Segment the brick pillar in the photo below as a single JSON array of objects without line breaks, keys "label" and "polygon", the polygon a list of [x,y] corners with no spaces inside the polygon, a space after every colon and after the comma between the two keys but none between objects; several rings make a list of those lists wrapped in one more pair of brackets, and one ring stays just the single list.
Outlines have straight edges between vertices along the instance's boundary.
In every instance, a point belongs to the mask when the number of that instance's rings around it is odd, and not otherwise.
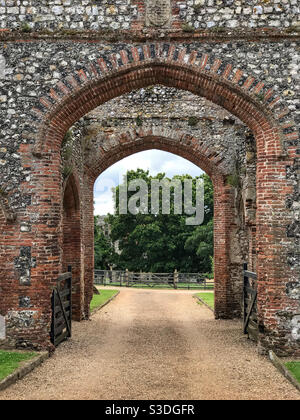
[{"label": "brick pillar", "polygon": [[16,226],[11,223],[7,223],[1,208],[0,206],[0,230],[1,234],[0,259],[0,334],[0,348],[2,344],[7,346],[8,342],[5,340],[8,338],[13,347],[15,343],[14,340],[14,331],[9,331],[7,321],[5,318],[9,309],[17,305],[18,299],[18,291],[17,293],[18,282],[15,277],[16,274],[14,268],[14,260],[17,256],[19,247],[15,244],[14,236],[17,235]]},{"label": "brick pillar", "polygon": [[94,186],[94,179],[85,172],[83,191],[83,238],[84,260],[84,315],[87,320],[90,315],[90,303],[92,299],[93,295],[94,271],[94,200],[93,188]]},{"label": "brick pillar", "polygon": [[259,329],[259,348],[262,353],[271,348],[279,355],[285,355],[292,354],[300,356],[299,299],[289,294],[288,283],[292,281],[296,274],[289,265],[289,253],[292,248],[292,238],[288,236],[287,226],[292,216],[286,205],[286,196],[293,193],[293,185],[288,183],[286,177],[286,169],[287,163],[271,154],[274,141],[271,134],[267,139],[269,143],[266,147],[267,152],[270,148],[270,156],[264,156],[258,161],[257,172],[257,253],[258,293],[257,301]]},{"label": "brick pillar", "polygon": [[234,222],[234,192],[232,187],[226,184],[223,176],[219,176],[213,178],[214,188],[214,256],[215,278],[215,318],[229,319],[240,315],[241,311],[241,288],[235,283],[240,280],[236,278],[233,272],[234,268],[231,263],[230,257],[231,233],[236,230],[236,226]]},{"label": "brick pillar", "polygon": [[81,266],[81,228],[80,205],[78,186],[73,175],[71,175],[68,180],[64,193],[63,210],[63,224],[62,228],[63,236],[62,253],[63,251],[62,268],[62,272],[67,272],[70,265],[72,268],[72,314],[74,320],[79,321],[83,318],[83,282]]},{"label": "brick pillar", "polygon": [[[5,316],[7,341],[12,345],[19,348],[48,349],[54,349],[50,341],[51,319],[52,315],[51,300],[53,288],[62,269],[61,260],[62,234],[61,234],[62,198],[60,168],[60,156],[58,154],[40,159],[36,159],[32,165],[34,169],[30,181],[26,182],[19,187],[20,194],[26,194],[27,200],[27,207],[16,209],[17,218],[14,223],[4,223],[0,249],[0,259],[4,274],[1,288],[4,294],[4,302],[1,302],[1,315]],[[28,157],[32,160],[32,156],[28,153]]]}]

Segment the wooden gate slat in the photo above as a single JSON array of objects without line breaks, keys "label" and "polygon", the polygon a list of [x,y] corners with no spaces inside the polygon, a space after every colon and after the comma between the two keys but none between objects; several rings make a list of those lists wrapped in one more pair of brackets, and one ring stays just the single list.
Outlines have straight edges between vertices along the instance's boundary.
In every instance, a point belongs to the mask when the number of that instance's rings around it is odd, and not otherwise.
[{"label": "wooden gate slat", "polygon": [[69,337],[68,334],[68,332],[64,332],[66,333],[60,335],[56,338],[55,339],[53,344],[56,346],[54,347],[56,347],[64,341]]},{"label": "wooden gate slat", "polygon": [[71,327],[69,323],[69,321],[66,314],[64,306],[62,299],[62,298],[58,289],[57,288],[56,292],[58,296],[62,310],[63,314],[66,324],[66,326],[71,337]]},{"label": "wooden gate slat", "polygon": [[247,329],[249,321],[252,311],[253,308],[256,300],[257,294],[257,292],[255,292],[253,296],[250,304],[249,307],[248,313],[245,320],[244,325],[244,331],[245,335],[247,333]]},{"label": "wooden gate slat", "polygon": [[52,300],[52,317],[51,336],[51,340],[54,346],[58,346],[61,342],[65,340],[69,337],[71,337],[72,306],[72,276],[71,272],[62,274],[58,277],[57,284],[53,291]]},{"label": "wooden gate slat", "polygon": [[[257,289],[256,284],[257,278],[257,274],[253,272],[247,270],[247,263],[244,266],[244,294],[243,298],[244,306],[244,321],[243,328],[244,334],[248,334],[249,337],[257,340],[258,336],[257,309],[256,310],[257,295]],[[251,284],[250,283],[249,279],[252,279]]]}]

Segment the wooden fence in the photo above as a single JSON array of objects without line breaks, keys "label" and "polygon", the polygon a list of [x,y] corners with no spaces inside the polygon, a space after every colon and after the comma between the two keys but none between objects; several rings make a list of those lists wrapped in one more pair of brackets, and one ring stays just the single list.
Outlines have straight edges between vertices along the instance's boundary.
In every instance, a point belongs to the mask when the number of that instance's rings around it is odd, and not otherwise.
[{"label": "wooden fence", "polygon": [[53,291],[52,298],[52,315],[51,338],[52,343],[55,347],[68,338],[71,337],[72,311],[72,274],[70,271],[59,276],[56,286]]},{"label": "wooden fence", "polygon": [[257,307],[257,274],[247,270],[247,264],[244,264],[244,281],[243,298],[244,306],[243,310],[244,316],[244,334],[248,334],[249,338],[255,341],[259,340],[258,339],[258,330]]},{"label": "wooden fence", "polygon": [[199,273],[179,273],[176,271],[173,273],[136,273],[127,271],[101,270],[95,270],[94,284],[98,285],[107,286],[132,287],[155,287],[181,289],[191,289],[214,290],[214,279],[207,279],[207,275]]}]

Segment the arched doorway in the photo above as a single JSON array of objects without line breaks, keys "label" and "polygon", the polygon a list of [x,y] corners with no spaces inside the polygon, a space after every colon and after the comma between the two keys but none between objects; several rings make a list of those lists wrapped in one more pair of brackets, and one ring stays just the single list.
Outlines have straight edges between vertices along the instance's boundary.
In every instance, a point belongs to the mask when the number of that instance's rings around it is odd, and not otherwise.
[{"label": "arched doorway", "polygon": [[[234,189],[226,182],[226,172],[222,164],[222,159],[211,149],[205,150],[204,146],[202,150],[197,150],[191,146],[196,140],[179,131],[173,134],[173,138],[164,137],[163,130],[148,128],[136,132],[136,137],[123,133],[112,141],[108,138],[104,154],[102,149],[98,159],[95,159],[90,167],[91,181],[95,182],[97,178],[104,170],[118,161],[137,152],[154,149],[165,151],[183,157],[196,165],[209,175],[212,181],[214,189],[214,228],[215,294],[215,318],[228,318],[239,317],[241,313],[242,287],[242,267],[237,268],[236,264],[232,262],[230,253],[232,246],[232,240],[236,230]],[[90,282],[90,290],[94,278],[85,276],[86,282]],[[91,229],[88,236],[94,236]],[[89,196],[93,193],[89,191]]]},{"label": "arched doorway", "polygon": [[[283,248],[278,242],[278,238],[286,238],[286,229],[280,222],[282,213],[285,209],[286,194],[292,191],[291,187],[281,175],[285,170],[288,160],[284,156],[281,143],[282,131],[267,104],[262,104],[255,96],[248,94],[246,82],[244,88],[238,85],[240,78],[234,77],[229,83],[227,74],[231,70],[227,67],[222,75],[218,75],[213,71],[207,72],[201,64],[193,65],[192,54],[185,59],[185,51],[179,54],[162,57],[162,51],[157,47],[155,59],[145,54],[149,58],[142,63],[138,54],[133,54],[135,61],[129,65],[124,52],[121,56],[124,64],[111,70],[100,59],[95,63],[97,75],[90,80],[80,72],[80,83],[69,83],[64,90],[65,96],[44,113],[38,140],[34,149],[35,156],[39,159],[40,171],[35,180],[39,179],[42,187],[46,183],[51,185],[51,192],[47,206],[39,208],[42,215],[49,212],[53,204],[60,203],[61,189],[59,177],[60,165],[59,151],[62,140],[67,130],[86,113],[110,99],[137,88],[157,83],[187,90],[204,97],[221,106],[239,118],[250,128],[256,140],[258,161],[257,170],[257,202],[258,302],[260,333],[260,342],[262,346],[269,347],[282,342],[282,335],[287,333],[284,325],[276,317],[272,298],[276,286],[276,307],[283,309],[288,303],[288,298],[283,292],[288,269],[282,262],[285,257]],[[229,282],[227,246],[228,226],[232,226],[232,193],[230,188],[224,184],[224,179],[217,176],[215,182],[216,196],[222,209],[219,235],[220,252],[215,268],[223,271],[221,275],[223,295],[227,297],[220,307],[220,316],[228,316],[229,302],[232,302],[232,289]],[[200,160],[200,153],[196,145],[191,142],[182,148],[176,144],[176,153],[180,151],[191,159]],[[93,173],[88,170],[84,188],[85,199],[91,216],[92,199],[90,193],[93,183]],[[120,145],[119,149],[113,151],[113,155],[103,152],[104,166],[110,164],[117,156],[126,153],[126,145]],[[59,226],[60,218],[58,213],[50,212],[52,225]],[[61,270],[55,259],[51,264],[53,272]],[[51,159],[52,172],[50,174],[45,161],[46,157]],[[38,231],[36,239],[37,244],[44,234]],[[59,232],[52,236],[52,240],[59,241]],[[86,265],[91,265],[91,260],[86,252]],[[136,152],[138,144],[128,146]],[[49,311],[46,306],[40,309],[43,313]],[[91,280],[85,277],[87,288]],[[44,255],[38,263],[43,264]],[[144,137],[143,146],[147,143]],[[288,345],[288,339],[283,346]],[[278,293],[278,288],[283,291]]]},{"label": "arched doorway", "polygon": [[65,182],[63,197],[62,233],[62,272],[72,271],[72,309],[73,319],[79,321],[83,318],[82,309],[83,295],[82,297],[83,281],[82,275],[81,240],[81,216],[80,209],[79,186],[75,178],[74,174],[71,174]]}]

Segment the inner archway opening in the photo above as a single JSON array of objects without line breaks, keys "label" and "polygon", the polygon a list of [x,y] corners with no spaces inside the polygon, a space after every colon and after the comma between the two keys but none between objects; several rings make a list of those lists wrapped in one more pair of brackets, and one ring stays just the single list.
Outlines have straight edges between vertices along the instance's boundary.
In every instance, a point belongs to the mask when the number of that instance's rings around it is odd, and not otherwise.
[{"label": "inner archway opening", "polygon": [[[94,189],[95,200],[95,270],[128,270],[133,272],[164,273],[170,273],[177,271],[183,273],[200,273],[212,276],[213,258],[213,188],[211,180],[199,167],[180,157],[170,153],[158,150],[151,150],[134,154],[121,160],[102,173],[96,181]],[[194,184],[193,201],[194,206],[197,198],[199,210],[204,213],[204,219],[194,216],[193,225],[189,225],[186,220],[192,215],[184,214],[183,196],[188,200],[189,191],[184,191],[185,181],[187,189],[189,181]],[[127,183],[129,204],[127,214],[120,214],[120,189],[125,187],[125,178]],[[131,188],[134,182],[138,188],[137,207],[137,214],[132,214],[130,210],[130,203],[134,198]],[[205,197],[204,208],[200,209],[202,197],[199,190],[197,197],[195,191],[197,178],[205,183]],[[163,195],[161,190],[160,196],[154,195],[157,189],[165,187]],[[145,198],[139,188],[145,186]],[[179,204],[181,208],[173,208]],[[196,243],[202,238],[201,243]],[[146,199],[147,203],[143,208]]]},{"label": "inner archway opening", "polygon": [[[83,205],[82,212],[83,231],[82,236],[82,251],[84,256],[81,268],[81,295],[84,302],[83,316],[88,318],[94,278],[94,267],[105,269],[120,269],[136,271],[205,271],[212,276],[212,265],[214,269],[216,304],[215,313],[217,318],[228,318],[241,315],[242,299],[242,263],[249,260],[254,270],[256,263],[255,244],[256,196],[256,152],[254,139],[243,123],[218,106],[187,92],[157,85],[135,91],[110,101],[96,109],[74,125],[67,135],[71,136],[73,144],[82,151],[80,166],[69,158],[65,159],[64,166],[67,174],[71,162],[72,170],[80,172]],[[201,241],[201,234],[188,238],[188,228],[181,238],[182,260],[186,256],[184,263],[162,264],[157,266],[146,264],[148,250],[141,250],[141,254],[136,253],[137,260],[142,261],[142,265],[131,266],[132,256],[128,253],[127,264],[119,258],[111,259],[111,255],[120,253],[119,244],[120,238],[107,239],[111,232],[111,224],[102,219],[101,226],[94,226],[94,183],[99,175],[127,157],[140,152],[155,150],[185,159],[208,174],[214,187],[215,221],[212,236],[212,222],[205,235],[214,237],[214,260],[212,264],[212,246],[207,246],[206,240]],[[94,260],[95,241],[99,241],[99,228],[105,230],[101,240],[105,250],[104,254],[98,249]],[[206,247],[210,248],[202,268],[194,263],[201,254],[202,245],[202,258]],[[145,171],[148,165],[142,160],[140,165],[134,167]],[[188,248],[194,252],[193,257],[184,254]],[[186,107],[183,113],[182,102]],[[100,211],[99,216],[103,216],[103,211]],[[168,255],[168,245],[165,249]],[[68,148],[64,141],[64,148]]]}]

